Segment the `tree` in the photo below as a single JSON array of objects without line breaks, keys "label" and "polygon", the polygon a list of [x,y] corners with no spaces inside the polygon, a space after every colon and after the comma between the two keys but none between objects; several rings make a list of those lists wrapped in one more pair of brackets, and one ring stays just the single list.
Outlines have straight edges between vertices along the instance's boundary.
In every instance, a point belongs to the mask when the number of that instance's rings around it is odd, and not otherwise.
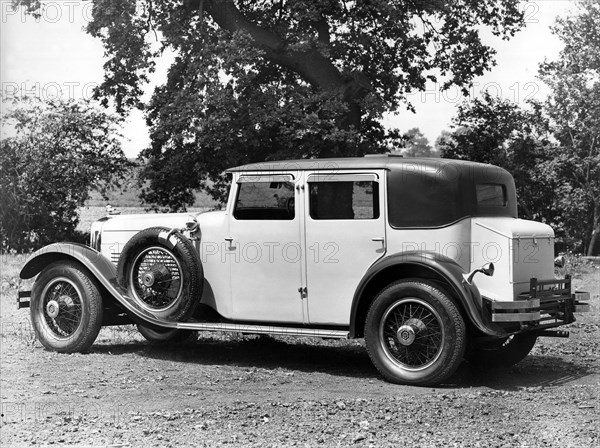
[{"label": "tree", "polygon": [[554,206],[563,210],[565,214],[565,226],[572,228],[576,237],[582,241],[584,250],[591,256],[600,243],[600,3],[593,1],[577,2],[578,11],[569,17],[557,20],[553,31],[565,44],[557,61],[546,61],[540,68],[540,78],[551,87],[552,92],[545,106],[558,145],[551,147],[550,158],[542,167],[547,174],[558,179]]},{"label": "tree", "polygon": [[21,252],[37,248],[48,243],[76,238],[75,231],[78,221],[77,208],[83,206],[91,187],[103,190],[114,180],[126,172],[130,164],[125,158],[120,146],[119,124],[121,119],[111,115],[87,102],[58,102],[45,103],[20,103],[4,117],[5,123],[14,129],[14,136],[2,140],[0,152],[0,247],[3,251],[14,250]]},{"label": "tree", "polygon": [[410,157],[433,157],[437,155],[436,151],[432,147],[429,143],[429,141],[421,131],[417,128],[412,128],[404,134],[403,137],[405,141],[405,148],[401,151],[403,155]]},{"label": "tree", "polygon": [[540,104],[530,102],[530,109],[523,109],[519,105],[508,100],[492,96],[486,92],[481,97],[459,104],[457,115],[452,120],[453,132],[443,132],[436,142],[436,147],[443,157],[489,163],[507,169],[514,176],[519,202],[519,213],[531,219],[537,219],[552,223],[556,222],[557,213],[552,207],[553,179],[542,176],[537,167],[547,160],[547,151],[551,144],[547,121],[543,117]]},{"label": "tree", "polygon": [[[141,175],[149,184],[142,194],[146,201],[183,208],[192,201],[192,190],[203,186],[221,200],[226,181],[221,172],[231,165],[276,159],[359,155],[369,152],[383,152],[399,140],[399,133],[387,130],[379,123],[383,113],[407,104],[407,93],[424,90],[427,80],[442,82],[443,89],[455,85],[466,91],[473,78],[494,65],[494,50],[480,41],[479,32],[485,28],[507,39],[524,25],[518,0],[416,0],[412,1],[280,0],[182,0],[125,2],[120,0],[94,0],[93,18],[86,31],[102,40],[106,52],[105,79],[96,94],[108,105],[113,99],[116,109],[124,114],[130,107],[141,107],[143,88],[155,66],[155,59],[168,50],[175,55],[165,83],[157,88],[146,108],[152,143],[141,155],[149,161]],[[19,0],[34,13],[39,10],[39,0]]]}]

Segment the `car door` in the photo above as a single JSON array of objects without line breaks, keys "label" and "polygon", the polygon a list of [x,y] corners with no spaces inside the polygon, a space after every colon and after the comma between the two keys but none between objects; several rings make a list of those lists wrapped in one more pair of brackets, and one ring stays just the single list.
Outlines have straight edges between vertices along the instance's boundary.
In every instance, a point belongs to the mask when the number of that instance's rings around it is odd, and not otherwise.
[{"label": "car door", "polygon": [[300,217],[296,186],[297,175],[291,174],[237,175],[237,194],[232,206],[229,235],[226,239],[226,256],[230,265],[233,319],[246,321],[304,323],[304,316],[300,288],[301,284],[303,251],[300,242]]},{"label": "car door", "polygon": [[359,282],[369,267],[385,254],[385,242],[384,171],[368,173],[313,173],[307,177],[304,199],[307,212],[305,222],[306,260],[306,298],[308,302],[308,318],[311,324],[330,324],[345,325],[349,324],[352,299]]}]

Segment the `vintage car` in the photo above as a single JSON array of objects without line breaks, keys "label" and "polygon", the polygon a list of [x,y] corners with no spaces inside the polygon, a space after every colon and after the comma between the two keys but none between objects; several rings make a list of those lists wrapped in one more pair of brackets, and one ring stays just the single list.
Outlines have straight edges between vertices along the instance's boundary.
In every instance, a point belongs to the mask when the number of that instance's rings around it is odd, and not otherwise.
[{"label": "vintage car", "polygon": [[404,158],[385,155],[350,158],[265,162],[230,169],[231,188],[225,209],[193,215],[184,213],[107,216],[92,224],[90,246],[67,243],[52,244],[34,253],[20,272],[23,279],[38,276],[31,291],[19,292],[19,307],[29,306],[37,337],[46,348],[67,353],[90,349],[102,325],[136,324],[147,340],[158,342],[181,340],[197,330],[330,338],[363,338],[372,363],[388,381],[429,386],[446,380],[465,358],[478,364],[513,364],[526,357],[539,336],[569,336],[557,327],[574,322],[574,312],[586,310],[589,293],[571,291],[571,278],[554,279],[554,232],[548,225],[518,218],[514,180],[506,170],[489,165],[456,160]]}]

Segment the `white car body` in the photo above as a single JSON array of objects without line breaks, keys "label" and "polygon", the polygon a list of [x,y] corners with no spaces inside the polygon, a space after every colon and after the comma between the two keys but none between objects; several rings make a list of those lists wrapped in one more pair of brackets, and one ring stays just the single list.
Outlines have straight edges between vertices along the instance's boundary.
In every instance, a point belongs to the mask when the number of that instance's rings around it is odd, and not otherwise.
[{"label": "white car body", "polygon": [[[277,322],[312,325],[349,325],[352,299],[360,281],[369,268],[386,255],[410,251],[435,252],[455,260],[466,273],[492,261],[496,267],[494,276],[477,276],[474,281],[483,296],[496,301],[513,301],[522,293],[528,293],[530,278],[553,278],[553,229],[546,224],[510,217],[466,217],[453,224],[439,228],[393,229],[386,218],[387,189],[387,169],[367,169],[349,173],[338,170],[295,170],[262,172],[247,170],[232,173],[232,186],[225,210],[202,213],[196,216],[184,213],[164,214],[122,215],[92,225],[92,233],[102,232],[100,252],[116,264],[122,249],[130,238],[143,229],[156,226],[183,228],[191,220],[197,220],[201,230],[201,240],[197,246],[204,270],[205,286],[202,302],[211,306],[225,318],[238,321]],[[379,187],[379,208],[382,212],[377,219],[328,221],[312,219],[308,211],[307,183],[315,176],[337,179],[375,179]],[[256,179],[266,182],[288,175],[293,181],[295,192],[295,218],[289,221],[239,220],[232,216],[240,181]]]},{"label": "white car body", "polygon": [[553,278],[554,232],[548,225],[518,218],[515,186],[511,174],[500,168],[476,163],[438,159],[405,159],[381,156],[359,158],[307,160],[254,164],[231,169],[231,188],[225,209],[193,215],[185,213],[108,216],[92,224],[90,246],[72,243],[51,244],[33,254],[21,271],[22,279],[39,275],[32,291],[19,294],[19,307],[23,297],[31,296],[31,318],[40,341],[48,348],[68,353],[89,350],[103,325],[137,324],[142,336],[154,343],[173,342],[193,331],[215,331],[336,338],[362,338],[374,366],[391,382],[431,386],[451,377],[464,358],[486,364],[513,364],[526,357],[540,335],[564,337],[569,333],[554,328],[574,322],[574,312],[586,310],[587,293],[571,292],[571,277]]}]

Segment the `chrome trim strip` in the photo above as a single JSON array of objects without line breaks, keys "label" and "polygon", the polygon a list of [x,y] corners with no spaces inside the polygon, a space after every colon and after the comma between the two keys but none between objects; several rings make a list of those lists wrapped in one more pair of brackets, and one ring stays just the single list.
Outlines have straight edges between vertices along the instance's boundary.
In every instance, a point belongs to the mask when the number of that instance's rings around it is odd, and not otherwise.
[{"label": "chrome trim strip", "polygon": [[574,312],[590,312],[591,310],[590,305],[588,304],[575,304],[574,308]]},{"label": "chrome trim strip", "polygon": [[507,302],[493,301],[492,304],[492,309],[494,310],[515,309],[540,308],[540,299],[533,299],[531,300],[520,300],[511,302]]},{"label": "chrome trim strip", "polygon": [[222,323],[186,322],[176,324],[178,329],[202,331],[214,331],[235,332],[255,334],[288,335],[286,336],[302,336],[321,337],[341,339],[347,339],[349,334],[348,330],[338,330],[311,328],[279,327],[275,326],[246,324]]},{"label": "chrome trim strip", "polygon": [[492,314],[492,322],[520,322],[535,321],[539,321],[541,316],[539,311],[528,313],[512,313]]},{"label": "chrome trim strip", "polygon": [[589,292],[581,291],[576,291],[574,292],[575,300],[580,301],[586,301],[590,300],[590,294]]}]

